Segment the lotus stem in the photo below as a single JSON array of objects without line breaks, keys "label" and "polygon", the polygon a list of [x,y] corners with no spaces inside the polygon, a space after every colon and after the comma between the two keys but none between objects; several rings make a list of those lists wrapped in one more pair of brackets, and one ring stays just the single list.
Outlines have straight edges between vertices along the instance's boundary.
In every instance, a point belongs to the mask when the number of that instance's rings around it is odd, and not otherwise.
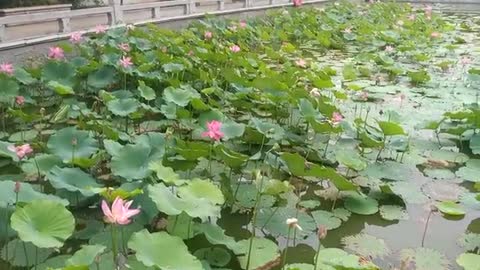
[{"label": "lotus stem", "polygon": [[22,241],[23,248],[25,256],[26,262],[27,265],[31,265],[29,263],[28,255],[25,242]]},{"label": "lotus stem", "polygon": [[288,251],[289,243],[290,241],[291,227],[290,225],[288,229],[288,234],[287,238],[286,247],[284,251],[282,262],[282,270],[286,269],[285,268],[286,262]]},{"label": "lotus stem", "polygon": [[7,202],[5,213],[5,247],[6,259],[8,267],[9,270],[10,268],[9,257],[8,240],[9,240],[8,233],[9,215],[8,211],[9,207],[9,205]]},{"label": "lotus stem", "polygon": [[112,245],[113,261],[114,265],[116,265],[117,251],[116,231],[116,230],[115,226],[112,222],[111,229]]},{"label": "lotus stem", "polygon": [[325,158],[327,154],[329,143],[331,138],[329,133],[328,137],[328,140],[327,140],[323,155],[323,158]]},{"label": "lotus stem", "polygon": [[257,194],[253,210],[252,223],[252,229],[251,233],[252,235],[249,242],[249,248],[247,257],[247,261],[246,270],[250,270],[250,261],[253,244],[253,239],[255,238],[256,234],[255,228],[256,226],[256,222],[257,210],[260,199],[261,200],[263,185],[263,181],[264,177],[262,173],[261,179],[260,186],[257,192]]},{"label": "lotus stem", "polygon": [[38,248],[36,245],[35,250],[35,270],[37,270],[38,260]]},{"label": "lotus stem", "polygon": [[321,247],[321,242],[319,239],[317,250],[316,256],[314,260],[314,270],[317,270],[318,260]]},{"label": "lotus stem", "polygon": [[212,142],[210,146],[209,153],[209,160],[208,164],[209,170],[209,175],[213,174],[212,173],[212,168],[211,164],[212,160],[212,155],[214,143]]},{"label": "lotus stem", "polygon": [[121,244],[122,248],[122,252],[123,252],[126,257],[127,255],[127,251],[125,245],[125,241],[124,228],[122,227],[120,227],[121,239],[122,243]]},{"label": "lotus stem", "polygon": [[126,116],[125,119],[125,133],[128,134],[128,116]]},{"label": "lotus stem", "polygon": [[428,215],[427,218],[425,225],[423,234],[422,239],[421,247],[424,247],[424,244],[428,228],[430,219],[433,212],[434,211],[430,210]]}]

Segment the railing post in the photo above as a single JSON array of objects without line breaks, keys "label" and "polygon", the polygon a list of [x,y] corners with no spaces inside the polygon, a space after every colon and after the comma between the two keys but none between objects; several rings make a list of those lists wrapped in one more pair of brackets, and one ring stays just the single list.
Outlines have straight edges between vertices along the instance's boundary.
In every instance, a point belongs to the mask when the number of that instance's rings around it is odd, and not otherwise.
[{"label": "railing post", "polygon": [[118,24],[122,24],[123,22],[123,11],[121,7],[121,3],[120,0],[109,0],[109,4],[113,9],[113,23],[112,25]]},{"label": "railing post", "polygon": [[60,33],[67,33],[71,32],[70,22],[70,18],[69,17],[65,17],[58,20],[59,24]]},{"label": "railing post", "polygon": [[218,3],[218,9],[220,10],[224,10],[224,5],[225,1],[223,0],[219,0]]},{"label": "railing post", "polygon": [[5,41],[6,37],[5,32],[6,26],[4,24],[0,24],[0,42],[1,42]]},{"label": "railing post", "polygon": [[188,0],[187,7],[187,14],[192,14],[196,13],[196,4],[195,0]]},{"label": "railing post", "polygon": [[269,5],[273,5],[275,2],[275,0],[269,0]]},{"label": "railing post", "polygon": [[154,7],[156,8],[152,8],[152,15],[153,19],[156,19],[160,18],[160,7]]},{"label": "railing post", "polygon": [[245,0],[244,5],[245,8],[253,6],[252,5],[251,0]]}]

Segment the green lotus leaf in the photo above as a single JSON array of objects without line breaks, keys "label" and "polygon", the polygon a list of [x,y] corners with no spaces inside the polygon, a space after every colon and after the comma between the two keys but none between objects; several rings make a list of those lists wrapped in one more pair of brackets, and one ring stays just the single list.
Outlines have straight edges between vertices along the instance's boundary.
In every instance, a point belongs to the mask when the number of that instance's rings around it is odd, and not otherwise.
[{"label": "green lotus leaf", "polygon": [[350,254],[340,249],[334,248],[327,248],[325,249],[321,249],[318,255],[317,265],[317,269],[333,270],[338,269],[344,269],[367,270],[380,270],[377,266],[370,262],[362,260],[358,256]]},{"label": "green lotus leaf", "polygon": [[439,210],[441,212],[444,214],[448,215],[457,216],[462,216],[466,214],[465,210],[460,205],[453,201],[444,201],[436,203],[436,206]]},{"label": "green lotus leaf", "polygon": [[163,94],[164,96],[164,100],[168,103],[173,103],[177,105],[177,106],[184,107],[188,105],[192,99],[196,98],[200,98],[200,96],[196,90],[190,87],[184,86],[180,88],[168,87],[164,90]]},{"label": "green lotus leaf", "polygon": [[337,228],[341,226],[342,220],[334,215],[332,212],[324,211],[326,210],[316,210],[318,211],[313,211],[311,214],[313,217],[317,225],[317,227],[322,226],[323,226],[328,230],[332,230]]},{"label": "green lotus leaf", "polygon": [[440,253],[439,251],[427,248],[413,248],[411,249],[404,249],[400,251],[402,261],[409,263],[414,263],[415,269],[420,270],[433,270],[431,269],[445,270],[450,269],[450,263],[444,254]]},{"label": "green lotus leaf", "polygon": [[[128,247],[135,251],[136,258],[146,266],[153,266],[165,269],[199,270],[203,270],[202,265],[198,259],[189,253],[187,246],[183,242],[181,238],[174,236],[172,236],[165,232],[149,233],[146,229],[133,234],[128,243]],[[163,252],[157,252],[161,250]]]},{"label": "green lotus leaf", "polygon": [[315,200],[305,200],[307,201],[302,201],[299,203],[299,207],[300,206],[307,209],[314,209],[320,206],[322,204],[319,201]]},{"label": "green lotus leaf", "polygon": [[139,103],[136,99],[132,98],[122,98],[120,99],[115,99],[108,102],[107,103],[107,107],[109,111],[116,115],[121,117],[125,117],[137,111],[138,107],[139,107]]},{"label": "green lotus leaf", "polygon": [[170,235],[177,236],[185,240],[195,237],[198,232],[194,230],[196,224],[193,219],[193,218],[184,212],[177,216],[169,216],[167,222],[167,226],[166,230]]},{"label": "green lotus leaf", "polygon": [[83,245],[80,250],[76,251],[66,262],[67,265],[76,266],[88,266],[92,264],[97,256],[101,253],[106,249],[106,247],[101,245]]},{"label": "green lotus leaf", "polygon": [[380,214],[383,219],[392,221],[393,220],[405,220],[409,219],[409,215],[408,214],[404,208],[398,205],[383,205],[379,207]]},{"label": "green lotus leaf", "polygon": [[102,67],[95,71],[96,72],[89,73],[87,80],[87,84],[92,87],[99,89],[107,87],[112,84],[115,83],[116,72],[114,68],[109,66],[102,66]]},{"label": "green lotus leaf", "polygon": [[[7,261],[7,260],[14,266],[23,266],[21,267],[33,266],[35,263],[35,259],[37,250],[36,246],[29,242],[23,242],[17,239],[7,242],[7,245],[2,248],[1,255],[2,260]],[[51,248],[40,248],[37,255],[38,255],[37,259],[38,263],[41,263],[47,259],[55,250]],[[8,259],[7,256],[7,249],[8,251]]]},{"label": "green lotus leaf", "polygon": [[363,159],[358,153],[354,151],[340,150],[341,151],[336,151],[336,157],[337,161],[351,169],[358,171],[360,171],[366,168],[367,167],[367,163]]},{"label": "green lotus leaf", "polygon": [[19,84],[12,79],[3,77],[0,77],[0,90],[1,88],[0,102],[5,103],[11,103],[19,93]]},{"label": "green lotus leaf", "polygon": [[46,154],[39,154],[23,163],[21,167],[23,171],[27,174],[32,175],[38,175],[38,172],[43,175],[47,174],[52,168],[58,165],[62,165],[62,160],[58,157],[56,155]]},{"label": "green lotus leaf", "polygon": [[184,65],[176,63],[169,63],[162,65],[162,69],[163,68],[165,72],[179,72],[184,70],[185,69]]},{"label": "green lotus leaf", "polygon": [[183,157],[187,160],[191,161],[196,160],[201,157],[207,157],[209,156],[210,148],[210,144],[202,142],[187,142],[179,140],[176,141],[176,146],[175,150]]},{"label": "green lotus leaf", "polygon": [[465,233],[458,239],[457,243],[466,250],[469,251],[474,251],[480,249],[480,234],[474,233]]},{"label": "green lotus leaf", "polygon": [[163,166],[162,161],[163,160],[160,160],[156,161],[152,161],[149,165],[149,169],[156,173],[157,177],[164,182],[168,184],[172,184],[178,186],[183,184],[187,181],[186,180],[182,180],[178,174],[174,172],[173,168]]},{"label": "green lotus leaf", "polygon": [[370,235],[362,233],[356,235],[344,237],[342,240],[342,244],[343,244],[345,248],[360,256],[371,258],[381,258],[386,256],[390,254],[390,250],[383,239],[380,239]]},{"label": "green lotus leaf", "polygon": [[258,118],[252,118],[251,121],[254,127],[261,133],[268,138],[270,138],[276,140],[281,140],[283,139],[285,135],[285,131],[280,125],[265,121]]},{"label": "green lotus leaf", "polygon": [[150,197],[155,203],[159,211],[163,212],[169,215],[178,215],[183,211],[192,217],[198,217],[204,220],[210,217],[220,216],[220,206],[216,205],[212,201],[220,201],[220,192],[210,188],[207,188],[208,192],[212,192],[210,198],[204,198],[200,195],[196,193],[204,189],[203,185],[195,185],[190,188],[186,187],[182,192],[183,197],[180,198],[173,194],[162,182],[148,187],[148,192]]},{"label": "green lotus leaf", "polygon": [[150,161],[150,147],[146,145],[140,144],[130,145],[130,144],[123,147],[121,152],[117,155],[112,158],[111,167],[113,174],[119,176],[123,177],[128,180],[137,179],[142,179],[148,176],[150,172],[148,165]]},{"label": "green lotus leaf", "polygon": [[227,141],[231,139],[236,138],[243,136],[243,135],[245,131],[245,125],[240,123],[237,123],[233,121],[229,120],[222,123],[221,131],[224,133],[224,138],[223,136],[222,140]]},{"label": "green lotus leaf", "polygon": [[43,66],[42,73],[42,79],[45,81],[55,81],[62,85],[69,86],[73,86],[74,83],[75,69],[72,64],[67,62],[57,61],[49,61]]},{"label": "green lotus leaf", "polygon": [[474,270],[479,268],[480,260],[480,255],[476,254],[468,253],[463,253],[459,255],[456,260],[457,264],[464,268],[464,270]]},{"label": "green lotus leaf", "polygon": [[16,142],[33,141],[38,135],[40,133],[36,130],[32,130],[34,129],[31,130],[21,131],[13,133],[12,133],[8,139],[8,140],[12,142]]},{"label": "green lotus leaf", "polygon": [[[53,202],[57,202],[65,206],[69,204],[67,200],[65,200],[53,195],[42,193],[34,189],[32,185],[24,182],[20,182],[20,190],[18,194],[18,202],[23,202],[27,203],[36,200],[48,200]],[[17,193],[15,193],[15,181],[6,180],[4,181],[0,181],[0,207],[4,208],[8,205],[14,205],[16,201]]]},{"label": "green lotus leaf", "polygon": [[61,158],[65,162],[71,162],[72,158],[88,158],[98,150],[97,141],[91,137],[89,132],[85,131],[77,130],[76,127],[68,127],[62,129],[58,131],[50,137],[48,141],[47,146],[51,153],[56,155]]},{"label": "green lotus leaf", "polygon": [[402,127],[398,124],[393,122],[379,121],[378,124],[385,136],[404,135],[405,133]]},{"label": "green lotus leaf", "polygon": [[74,230],[75,224],[75,220],[72,214],[60,203],[54,201],[38,200],[29,203],[22,208],[17,208],[11,218],[11,226],[18,233],[19,237],[22,241],[33,243],[36,246],[42,248],[59,248],[63,246],[65,240],[71,236]]},{"label": "green lotus leaf", "polygon": [[471,159],[466,162],[465,167],[462,167],[455,172],[456,176],[461,178],[465,180],[465,181],[476,182],[480,182],[480,160],[478,159]]},{"label": "green lotus leaf", "polygon": [[395,194],[401,197],[405,202],[413,204],[421,204],[426,202],[429,200],[427,196],[422,192],[419,186],[406,182],[394,182],[396,183],[392,183],[388,186],[391,191]]},{"label": "green lotus leaf", "polygon": [[61,95],[71,95],[75,94],[75,92],[71,86],[65,85],[62,84],[56,81],[52,81],[48,82],[47,86],[58,94]]},{"label": "green lotus leaf", "polygon": [[[273,262],[277,260],[280,256],[279,249],[277,245],[269,239],[263,238],[253,238],[249,265],[250,269],[260,269]],[[239,262],[242,269],[246,269],[247,263],[247,256],[249,249],[250,243],[250,239],[246,239],[239,242],[239,249],[234,251],[237,256]]]},{"label": "green lotus leaf", "polygon": [[178,188],[178,194],[181,198],[186,199],[204,199],[208,200],[212,204],[223,204],[225,201],[223,194],[219,188],[211,182],[204,180],[196,179],[192,179],[194,180],[189,181],[187,185],[182,186]]},{"label": "green lotus leaf", "polygon": [[362,215],[371,215],[377,213],[379,209],[378,206],[378,202],[374,199],[365,195],[356,193],[351,193],[345,198],[344,203],[344,207],[354,213]]},{"label": "green lotus leaf", "polygon": [[47,178],[55,189],[65,189],[72,192],[80,192],[82,195],[87,197],[92,196],[96,193],[94,188],[99,188],[103,185],[98,184],[94,178],[88,174],[77,168],[61,168],[57,166],[52,168],[48,174]]},{"label": "green lotus leaf", "polygon": [[37,268],[39,269],[37,270],[42,270],[61,269],[65,266],[66,260],[72,256],[70,255],[60,255],[53,257],[46,260],[45,262],[38,264]]},{"label": "green lotus leaf", "polygon": [[279,207],[277,208],[272,208],[260,209],[257,215],[257,219],[255,224],[258,228],[262,228],[268,230],[271,234],[276,235],[281,235],[287,238],[289,226],[285,223],[287,219],[294,217],[298,218],[298,224],[302,227],[302,231],[297,231],[297,235],[301,235],[303,236],[314,232],[317,227],[313,218],[306,213],[298,211],[291,207]]},{"label": "green lotus leaf", "polygon": [[470,145],[469,143],[470,149],[471,149],[473,154],[480,154],[480,134],[476,134],[472,136],[470,140]]},{"label": "green lotus leaf", "polygon": [[245,165],[248,159],[248,156],[234,151],[229,149],[222,145],[218,145],[220,146],[215,147],[215,152],[221,159],[225,164],[232,168],[240,168]]},{"label": "green lotus leaf", "polygon": [[17,80],[23,84],[28,85],[35,83],[37,80],[34,78],[33,78],[31,74],[27,72],[24,68],[16,67],[14,71],[14,75]]},{"label": "green lotus leaf", "polygon": [[137,89],[139,92],[141,97],[148,101],[153,100],[156,98],[156,94],[154,90],[150,87],[145,84],[145,82],[141,81],[139,81],[139,85]]},{"label": "green lotus leaf", "polygon": [[281,156],[282,159],[286,164],[290,173],[296,176],[309,176],[327,180],[331,181],[339,190],[354,190],[358,187],[339,174],[331,167],[326,167],[315,164],[307,163],[304,158],[297,153],[283,153]]},{"label": "green lotus leaf", "polygon": [[236,242],[234,238],[226,235],[225,234],[224,230],[220,227],[210,223],[204,223],[198,225],[198,230],[204,234],[206,238],[211,244],[216,245],[224,245],[234,252],[243,248],[238,242]]}]

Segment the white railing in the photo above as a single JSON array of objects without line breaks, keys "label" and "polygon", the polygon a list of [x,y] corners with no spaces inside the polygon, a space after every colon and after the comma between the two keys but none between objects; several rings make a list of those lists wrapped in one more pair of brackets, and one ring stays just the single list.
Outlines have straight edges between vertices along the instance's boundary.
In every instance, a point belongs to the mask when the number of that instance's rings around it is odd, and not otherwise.
[{"label": "white railing", "polygon": [[[291,5],[292,0],[237,0],[233,2],[229,0],[170,0],[166,1],[152,0],[157,2],[121,5],[119,0],[109,0],[109,6],[73,10],[53,11],[0,17],[0,49],[58,40],[68,37],[72,31],[79,31],[85,33],[91,32],[96,24],[105,24],[111,27],[123,25],[129,20],[123,19],[133,12],[143,12],[141,16],[133,21],[130,19],[129,23],[138,24],[161,22],[199,17],[207,14],[224,14],[272,8]],[[52,22],[56,22],[56,26],[50,33],[43,33],[47,27],[42,27],[42,24],[48,23],[48,27],[52,28]],[[328,2],[333,0],[307,0],[304,4],[312,4]],[[173,9],[180,9],[181,15],[166,11],[161,14],[165,10]],[[94,24],[94,18],[102,17],[103,23]],[[82,20],[82,26],[79,27],[78,20]],[[11,30],[21,26],[21,30]]]}]

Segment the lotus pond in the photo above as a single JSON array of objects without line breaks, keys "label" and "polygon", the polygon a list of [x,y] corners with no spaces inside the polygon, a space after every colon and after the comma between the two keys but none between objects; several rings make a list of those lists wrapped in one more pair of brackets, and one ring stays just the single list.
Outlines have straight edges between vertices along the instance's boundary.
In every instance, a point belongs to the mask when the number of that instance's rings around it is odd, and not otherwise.
[{"label": "lotus pond", "polygon": [[324,8],[296,7],[272,12],[265,17],[236,21],[208,18],[178,32],[152,26],[105,29],[101,25],[91,37],[75,33],[70,40],[51,48],[46,59],[21,67],[5,63],[0,66],[1,141],[0,212],[1,269],[174,269],[178,270],[227,269],[267,270],[398,269],[407,270],[480,269],[480,195],[480,110],[478,99],[480,88],[480,17],[438,14],[429,7],[384,3],[356,5],[341,1]]}]

